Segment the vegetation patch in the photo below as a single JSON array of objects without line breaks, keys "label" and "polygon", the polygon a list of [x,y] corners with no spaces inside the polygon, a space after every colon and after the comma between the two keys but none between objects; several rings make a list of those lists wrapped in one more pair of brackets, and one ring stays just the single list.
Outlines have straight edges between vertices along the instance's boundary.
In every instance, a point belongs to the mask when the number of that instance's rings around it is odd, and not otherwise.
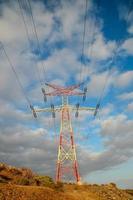
[{"label": "vegetation patch", "polygon": [[28,178],[22,177],[18,179],[14,182],[14,183],[18,185],[30,185],[30,180]]},{"label": "vegetation patch", "polygon": [[34,177],[34,179],[36,183],[37,186],[42,186],[49,187],[53,187],[54,185],[53,179],[51,177],[47,176],[44,176],[38,175]]}]

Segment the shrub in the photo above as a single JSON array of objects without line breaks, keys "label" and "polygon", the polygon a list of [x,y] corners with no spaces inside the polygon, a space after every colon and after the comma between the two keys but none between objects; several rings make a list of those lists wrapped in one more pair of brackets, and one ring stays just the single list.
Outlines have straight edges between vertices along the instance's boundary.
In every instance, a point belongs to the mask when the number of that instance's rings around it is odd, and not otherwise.
[{"label": "shrub", "polygon": [[54,183],[52,178],[48,176],[44,176],[38,175],[39,176],[35,176],[34,179],[36,181],[36,185],[40,186],[53,187]]},{"label": "shrub", "polygon": [[21,175],[22,173],[20,169],[14,168],[13,167],[8,170],[14,175]]},{"label": "shrub", "polygon": [[7,169],[6,168],[6,167],[4,163],[0,163],[0,171]]},{"label": "shrub", "polygon": [[94,187],[98,187],[100,185],[96,184],[93,184]]},{"label": "shrub", "polygon": [[111,182],[109,185],[116,188],[116,184]]},{"label": "shrub", "polygon": [[22,175],[23,176],[29,179],[32,178],[33,178],[34,175],[31,169],[25,168],[23,167],[22,169],[21,167]]},{"label": "shrub", "polygon": [[14,182],[16,183],[14,184],[23,185],[29,185],[30,184],[30,180],[26,178],[20,178]]}]

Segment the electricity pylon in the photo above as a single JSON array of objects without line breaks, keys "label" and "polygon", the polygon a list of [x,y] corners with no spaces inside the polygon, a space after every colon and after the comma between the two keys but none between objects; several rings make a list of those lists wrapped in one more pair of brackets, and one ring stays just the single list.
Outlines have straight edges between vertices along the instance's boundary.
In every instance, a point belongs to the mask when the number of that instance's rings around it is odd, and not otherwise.
[{"label": "electricity pylon", "polygon": [[86,107],[80,107],[79,103],[74,106],[69,104],[68,101],[68,96],[83,96],[83,101],[84,99],[85,101],[86,97],[87,88],[84,88],[84,91],[80,92],[74,91],[75,89],[80,87],[82,85],[80,84],[71,86],[66,88],[62,87],[52,84],[47,83],[45,84],[53,89],[53,91],[52,92],[46,93],[44,88],[42,88],[42,92],[44,96],[44,101],[47,101],[47,96],[61,96],[62,98],[62,104],[59,106],[54,106],[52,103],[50,108],[44,108],[36,109],[32,106],[30,106],[31,109],[35,118],[37,117],[37,112],[50,112],[52,113],[52,117],[55,118],[55,114],[56,112],[60,112],[61,113],[61,117],[60,132],[59,139],[58,154],[56,172],[56,182],[63,181],[68,181],[68,178],[72,179],[72,178],[76,179],[76,182],[79,183],[81,182],[80,177],[77,159],[76,156],[76,149],[74,141],[74,134],[71,122],[71,114],[72,110],[74,112],[75,110],[75,117],[78,117],[79,113],[79,111],[95,111],[94,114],[95,116],[98,108]]}]

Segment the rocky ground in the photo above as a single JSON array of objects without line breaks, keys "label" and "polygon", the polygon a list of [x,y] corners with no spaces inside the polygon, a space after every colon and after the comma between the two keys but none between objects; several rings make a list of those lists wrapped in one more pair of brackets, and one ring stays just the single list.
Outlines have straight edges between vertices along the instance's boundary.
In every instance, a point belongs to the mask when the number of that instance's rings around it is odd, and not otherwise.
[{"label": "rocky ground", "polygon": [[0,200],[57,200],[111,200],[133,200],[133,190],[121,190],[113,183],[108,184],[104,185],[98,185],[94,184],[92,185],[86,184],[82,185],[70,184],[61,184],[63,183],[54,184],[53,180],[50,177],[46,176],[40,176],[36,174],[33,173],[30,169],[22,168],[17,168],[0,163]]}]

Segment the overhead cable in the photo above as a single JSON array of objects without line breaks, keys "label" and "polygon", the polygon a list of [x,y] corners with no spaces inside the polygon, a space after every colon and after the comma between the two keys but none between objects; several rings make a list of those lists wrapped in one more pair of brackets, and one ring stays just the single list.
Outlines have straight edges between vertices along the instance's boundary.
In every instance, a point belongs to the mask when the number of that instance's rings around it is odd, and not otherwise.
[{"label": "overhead cable", "polygon": [[[36,38],[38,48],[39,52],[40,55],[41,53],[41,48],[39,39],[37,31],[36,22],[35,24],[34,16],[32,11],[32,7],[30,1],[31,0],[27,0],[28,5],[30,12],[32,22],[33,26],[34,34]],[[48,82],[47,81],[46,76],[46,66],[44,66],[44,65],[41,60],[41,64],[43,71],[44,79],[44,83]],[[44,96],[44,101],[46,102],[47,101],[45,93],[45,89],[42,87],[42,91]],[[55,135],[56,133],[56,131],[55,120],[53,116],[53,124]],[[53,103],[52,96],[51,98],[50,96],[51,106]],[[43,82],[41,82],[41,84],[43,87]],[[48,90],[49,92],[49,87]],[[49,122],[50,124],[50,119]]]},{"label": "overhead cable", "polygon": [[30,36],[28,30],[28,29],[24,15],[22,5],[20,0],[18,0],[19,7],[21,16],[25,27],[27,37],[29,44],[31,43]]},{"label": "overhead cable", "polygon": [[79,61],[81,61],[80,76],[80,84],[82,81],[82,76],[83,68],[85,63],[84,62],[84,55],[85,43],[86,29],[87,15],[88,0],[86,0],[85,3],[85,10],[84,19],[83,30],[82,43],[81,56],[81,60]]},{"label": "overhead cable", "polygon": [[11,61],[8,55],[2,42],[0,42],[1,47],[4,53],[11,68],[14,74],[19,85],[22,92],[25,97],[25,98],[29,105],[31,105],[31,103],[25,92],[21,82],[17,73],[14,66]]},{"label": "overhead cable", "polygon": [[[31,45],[31,41],[29,33],[28,28],[24,15],[23,11],[22,2],[19,0],[18,1],[19,7],[21,16],[25,27],[27,37],[30,47]],[[36,67],[38,78],[39,81],[42,86],[43,84],[43,83],[41,79],[40,72],[38,67]]]},{"label": "overhead cable", "polygon": [[[106,76],[105,82],[102,89],[101,93],[97,102],[98,102],[96,108],[97,108],[94,114],[94,115],[98,113],[97,112],[100,108],[100,107],[104,94],[106,88],[109,80],[109,78],[111,75],[111,69],[109,65],[107,71],[108,71],[107,78]],[[113,55],[111,59],[111,63],[115,63],[116,62],[117,54],[118,56],[119,48],[120,48],[122,43],[123,43],[123,40],[119,40],[119,41]],[[133,6],[133,2],[130,1],[129,6],[129,10],[128,10],[126,19],[128,20],[129,16],[131,12],[131,6]]]},{"label": "overhead cable", "polygon": [[[108,72],[105,79],[101,93],[97,101],[96,109],[94,113],[94,116],[96,116],[98,111],[100,108],[102,100],[104,96],[105,89],[106,89],[110,78],[113,71],[111,71],[111,69],[110,64],[107,69],[107,73]],[[114,52],[111,59],[111,63],[115,63],[118,51],[119,51],[119,45],[117,45],[117,47]]]},{"label": "overhead cable", "polygon": [[[35,23],[34,16],[33,14],[31,5],[30,0],[27,0],[27,1],[29,5],[30,12],[31,16],[31,18],[33,25],[34,32],[36,39],[39,51],[39,54],[41,54],[41,50],[40,43],[37,32],[37,28]],[[45,82],[47,82],[46,77],[46,68],[45,70],[46,66],[44,68],[44,65],[41,60],[41,64],[43,69]]]}]

